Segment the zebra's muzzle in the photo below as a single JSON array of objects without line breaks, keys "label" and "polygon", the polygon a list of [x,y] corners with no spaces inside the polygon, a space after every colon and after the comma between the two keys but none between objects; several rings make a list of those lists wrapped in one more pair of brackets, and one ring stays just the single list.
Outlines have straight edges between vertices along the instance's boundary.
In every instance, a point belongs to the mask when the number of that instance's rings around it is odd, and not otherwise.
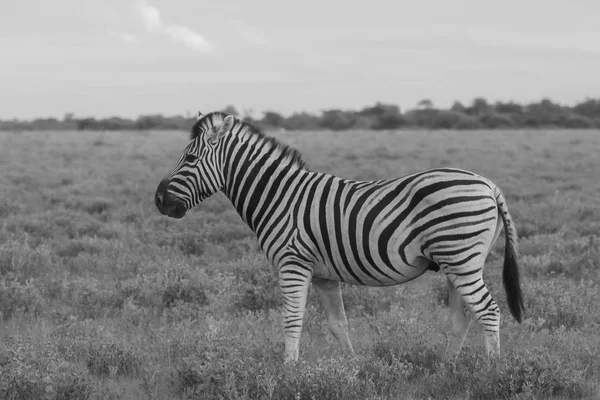
[{"label": "zebra's muzzle", "polygon": [[186,210],[185,211],[185,206],[182,204],[177,204],[171,208],[166,214],[169,217],[179,219],[185,216]]},{"label": "zebra's muzzle", "polygon": [[167,189],[168,185],[168,181],[161,181],[159,185],[155,194],[155,204],[160,213],[169,217],[178,219],[183,217],[186,212],[186,207],[184,203],[176,197],[170,193],[169,193]]}]

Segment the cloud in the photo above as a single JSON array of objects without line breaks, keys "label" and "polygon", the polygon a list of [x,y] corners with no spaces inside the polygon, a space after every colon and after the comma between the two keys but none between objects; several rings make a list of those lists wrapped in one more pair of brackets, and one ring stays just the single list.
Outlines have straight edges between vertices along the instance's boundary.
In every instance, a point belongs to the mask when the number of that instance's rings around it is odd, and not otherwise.
[{"label": "cloud", "polygon": [[185,26],[174,24],[165,24],[161,19],[160,11],[155,7],[148,4],[143,0],[137,0],[134,4],[136,10],[147,30],[156,33],[165,35],[175,42],[181,43],[191,49],[207,53],[212,51],[214,48],[213,44],[200,34]]},{"label": "cloud", "polygon": [[263,32],[256,28],[251,26],[240,20],[232,19],[228,21],[233,31],[234,31],[247,43],[257,46],[265,47],[271,44],[271,42],[267,36]]},{"label": "cloud", "polygon": [[168,25],[164,27],[164,29],[166,34],[173,40],[177,42],[181,42],[190,48],[201,51],[212,51],[213,45],[205,39],[205,38],[194,31],[184,26],[176,25]]},{"label": "cloud", "polygon": [[251,28],[246,27],[241,29],[240,32],[242,38],[253,45],[264,46],[268,45],[270,41],[263,33]]},{"label": "cloud", "polygon": [[126,42],[128,43],[132,43],[136,41],[137,41],[137,37],[134,35],[129,33],[110,30],[107,30],[107,33],[111,36],[121,39]]}]

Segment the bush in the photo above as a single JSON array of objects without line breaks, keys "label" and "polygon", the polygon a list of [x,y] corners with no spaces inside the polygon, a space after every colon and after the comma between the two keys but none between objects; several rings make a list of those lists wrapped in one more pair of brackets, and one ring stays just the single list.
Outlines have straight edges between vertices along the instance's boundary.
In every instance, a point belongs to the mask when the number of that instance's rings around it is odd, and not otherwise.
[{"label": "bush", "polygon": [[93,278],[77,278],[69,281],[64,287],[63,300],[72,305],[74,310],[78,316],[83,319],[89,318],[94,319],[109,315],[123,306],[124,297],[110,285],[105,284],[98,280]]},{"label": "bush", "polygon": [[453,129],[462,122],[470,120],[474,120],[475,119],[463,113],[455,111],[449,111],[441,110],[436,116],[432,123],[432,128],[437,129]]},{"label": "bush", "polygon": [[76,364],[71,364],[61,357],[54,344],[50,343],[36,343],[30,339],[19,336],[11,336],[7,343],[0,345],[0,398],[5,399],[41,400],[46,399],[88,399],[92,393],[94,386],[87,372]]},{"label": "bush", "polygon": [[486,128],[495,129],[510,128],[516,126],[512,116],[507,114],[495,113],[491,113],[481,118],[481,121]]},{"label": "bush", "polygon": [[202,288],[194,285],[189,282],[180,281],[169,285],[164,291],[162,299],[165,307],[170,307],[174,306],[178,303],[191,303],[203,306],[209,304],[208,298]]},{"label": "bush", "polygon": [[569,115],[562,121],[561,125],[566,128],[575,129],[590,129],[595,127],[594,121],[588,117],[577,115]]},{"label": "bush", "polygon": [[102,376],[137,376],[142,366],[143,358],[129,346],[125,344],[109,341],[101,342],[89,342],[85,344],[87,352],[86,363],[88,369],[92,374]]},{"label": "bush", "polygon": [[269,262],[265,260],[262,255],[254,255],[245,257],[228,265],[236,278],[239,286],[236,291],[236,299],[234,305],[234,310],[240,311],[247,310],[254,311],[275,309],[281,305],[281,300],[278,282],[278,278]]},{"label": "bush", "polygon": [[542,354],[529,354],[511,355],[502,358],[495,368],[491,370],[486,378],[486,384],[476,387],[473,394],[478,398],[491,398],[520,396],[522,398],[548,398],[556,396],[564,396],[568,398],[580,398],[589,394],[589,390],[578,382],[578,374],[565,368],[562,360],[551,358]]},{"label": "bush", "polygon": [[0,245],[0,276],[10,277],[23,283],[27,280],[41,275],[51,270],[53,265],[49,249],[45,246],[39,246],[32,248],[29,244],[28,236],[22,241],[8,240]]},{"label": "bush", "polygon": [[401,127],[405,124],[405,119],[400,113],[393,110],[387,110],[377,117],[375,125],[372,127],[377,130],[392,129],[397,129]]},{"label": "bush", "polygon": [[354,116],[350,113],[339,110],[328,110],[323,112],[323,115],[321,119],[321,127],[328,129],[335,130],[343,130],[348,129],[353,126],[354,120]]},{"label": "bush", "polygon": [[0,320],[5,320],[22,313],[28,313],[37,316],[42,313],[46,305],[37,287],[30,281],[23,284],[15,280],[0,280]]},{"label": "bush", "polygon": [[482,129],[484,128],[483,124],[476,118],[468,115],[466,117],[461,119],[454,125],[454,129],[463,130],[475,130]]}]

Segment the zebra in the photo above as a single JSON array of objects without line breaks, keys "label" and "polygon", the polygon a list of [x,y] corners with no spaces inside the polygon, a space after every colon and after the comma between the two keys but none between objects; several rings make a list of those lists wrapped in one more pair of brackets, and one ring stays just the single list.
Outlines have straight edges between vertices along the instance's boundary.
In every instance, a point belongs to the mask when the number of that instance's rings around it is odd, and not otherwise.
[{"label": "zebra", "polygon": [[191,131],[190,141],[172,170],[159,182],[154,201],[161,214],[180,219],[191,209],[219,190],[228,197],[240,216],[255,234],[262,250],[277,272],[283,306],[284,362],[297,361],[299,354],[299,343],[309,286],[312,281],[326,314],[329,329],[340,345],[343,353],[356,356],[348,334],[348,323],[342,299],[341,282],[354,285],[387,286],[408,282],[431,270],[445,273],[449,294],[451,330],[445,354],[452,358],[459,355],[472,320],[476,320],[483,327],[485,351],[490,359],[500,355],[500,310],[482,279],[484,261],[503,228],[506,237],[503,277],[509,311],[520,324],[524,309],[518,266],[518,236],[504,196],[500,189],[488,179],[466,170],[447,168],[431,169],[388,180],[356,181],[310,170],[298,151],[267,135],[250,123],[220,112],[199,113]]}]

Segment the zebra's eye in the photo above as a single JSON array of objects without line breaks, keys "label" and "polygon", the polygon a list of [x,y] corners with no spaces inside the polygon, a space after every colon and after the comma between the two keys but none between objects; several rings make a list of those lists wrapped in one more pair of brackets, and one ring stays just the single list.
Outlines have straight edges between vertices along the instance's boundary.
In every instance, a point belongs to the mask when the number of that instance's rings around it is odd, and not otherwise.
[{"label": "zebra's eye", "polygon": [[198,157],[195,155],[190,153],[186,155],[185,160],[188,163],[195,163],[197,161]]}]

